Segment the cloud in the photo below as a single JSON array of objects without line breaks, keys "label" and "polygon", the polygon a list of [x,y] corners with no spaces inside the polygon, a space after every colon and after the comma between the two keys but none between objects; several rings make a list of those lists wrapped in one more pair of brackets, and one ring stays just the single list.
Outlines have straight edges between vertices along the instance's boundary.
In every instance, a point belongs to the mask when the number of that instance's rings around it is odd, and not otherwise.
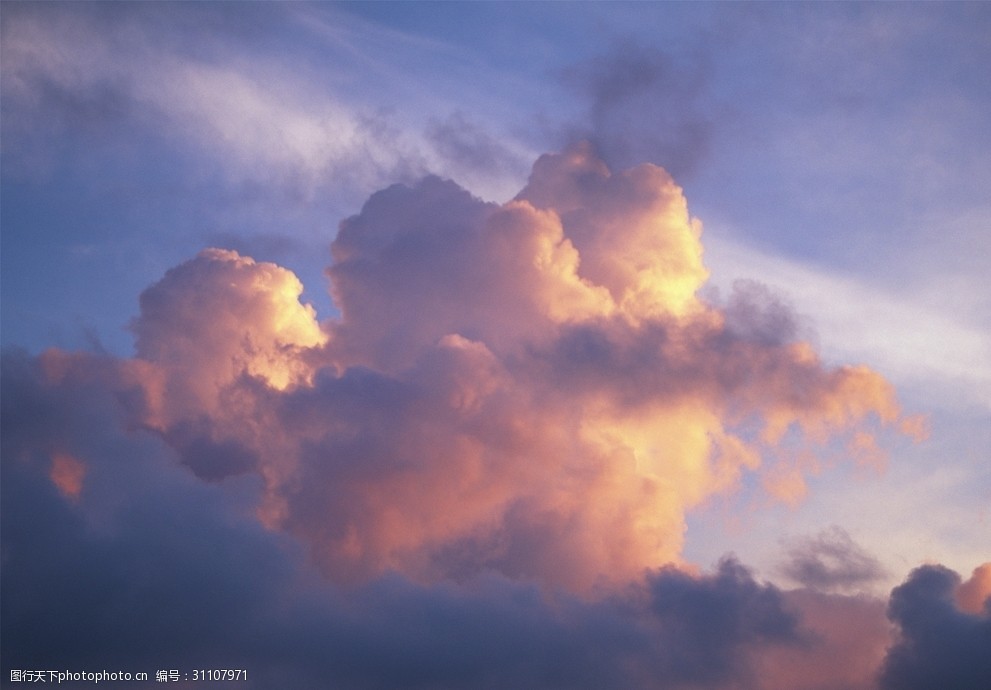
[{"label": "cloud", "polygon": [[939,687],[964,689],[987,686],[991,679],[991,621],[987,609],[976,614],[961,611],[955,606],[954,593],[961,581],[958,574],[941,566],[923,566],[913,571],[907,581],[892,591],[887,614],[900,630],[897,642],[888,652],[880,676],[880,687],[887,690]]},{"label": "cloud", "polygon": [[971,614],[978,615],[987,610],[987,601],[991,594],[991,563],[985,563],[974,569],[971,578],[961,583],[956,592],[956,601],[961,610]]},{"label": "cloud", "polygon": [[809,344],[798,341],[787,309],[758,289],[744,285],[724,310],[697,297],[706,279],[699,222],[690,216],[682,191],[665,171],[649,164],[614,173],[586,145],[538,159],[526,188],[505,205],[482,202],[453,182],[434,177],[381,190],[340,227],[327,273],[341,316],[318,323],[293,272],[225,249],[209,249],[174,268],[141,294],[134,359],[48,351],[36,357],[7,352],[3,359],[4,591],[19,594],[4,616],[4,639],[19,664],[57,665],[105,656],[110,664],[225,659],[256,668],[267,681],[288,667],[298,687],[419,685],[427,687],[760,687],[758,669],[773,648],[816,646],[785,597],[730,558],[709,574],[694,574],[681,557],[686,514],[713,496],[736,490],[745,477],[791,468],[801,482],[804,458],[853,451],[906,421],[889,384],[867,367],[824,367]]},{"label": "cloud", "polygon": [[796,688],[841,688],[863,690],[877,690],[876,675],[891,640],[890,624],[884,614],[884,600],[860,595],[854,596],[800,589],[783,592],[785,603],[801,623],[799,642],[791,645],[766,646],[760,649],[755,664],[761,690],[792,690]]},{"label": "cloud", "polygon": [[875,583],[886,576],[884,569],[874,557],[856,544],[844,529],[834,526],[813,537],[794,541],[787,549],[788,560],[781,567],[783,574],[792,580],[804,586],[821,591],[845,591],[856,590]]},{"label": "cloud", "polygon": [[607,53],[570,68],[563,73],[563,80],[588,101],[588,125],[578,127],[578,136],[591,141],[599,154],[612,165],[624,167],[648,161],[661,165],[682,180],[691,175],[708,152],[714,129],[714,117],[704,101],[709,79],[708,65],[700,52],[690,56],[679,56],[647,46],[637,41],[624,40]]},{"label": "cloud", "polygon": [[[784,294],[798,313],[814,315],[817,339],[821,344],[824,357],[831,361],[864,361],[891,377],[902,387],[912,386],[924,392],[927,401],[952,409],[988,409],[991,372],[988,365],[991,343],[984,325],[966,314],[973,300],[954,291],[941,294],[947,303],[939,304],[932,299],[933,283],[929,277],[921,290],[911,280],[898,283],[901,294],[864,279],[848,276],[830,275],[808,264],[759,252],[718,234],[708,242],[706,255],[714,284],[729,292],[737,281],[756,274],[773,290]],[[949,276],[934,283],[946,286]],[[920,329],[918,323],[928,324],[928,328]]]},{"label": "cloud", "polygon": [[70,455],[62,453],[55,453],[52,457],[51,468],[49,476],[54,484],[65,496],[76,499],[81,492],[86,472],[86,465]]},{"label": "cloud", "polygon": [[[425,144],[403,134],[383,111],[348,96],[340,84],[322,84],[309,68],[303,47],[308,37],[297,30],[292,9],[260,7],[236,14],[212,7],[123,7],[109,8],[50,6],[14,8],[4,14],[4,129],[15,142],[16,162],[26,167],[51,165],[33,161],[53,151],[47,140],[69,133],[69,142],[81,136],[113,149],[123,128],[136,128],[136,137],[168,140],[167,149],[210,161],[233,188],[247,180],[265,182],[257,193],[280,194],[309,201],[317,194],[365,193],[385,179],[422,174],[426,167]],[[296,32],[300,45],[291,55],[265,56],[264,40],[278,30]]]},{"label": "cloud", "polygon": [[[429,177],[414,186],[396,185],[372,196],[359,215],[345,220],[332,247],[331,285],[343,318],[329,324],[326,354],[338,373],[317,375],[312,388],[291,389],[280,399],[278,430],[288,444],[277,453],[282,469],[271,496],[290,529],[305,536],[331,570],[346,579],[394,568],[428,578],[489,568],[584,589],[679,558],[685,512],[715,493],[732,490],[744,471],[758,469],[765,453],[775,457],[774,467],[792,466],[789,456],[776,457],[782,440],[817,446],[876,415],[888,425],[901,417],[888,384],[865,368],[824,369],[808,346],[792,340],[781,306],[734,308],[730,329],[725,315],[694,296],[705,280],[699,223],[689,216],[681,191],[663,171],[650,165],[614,174],[585,147],[540,159],[524,192],[503,206],[481,202],[451,182]],[[740,325],[747,317],[762,324],[748,330]]]},{"label": "cloud", "polygon": [[[579,598],[491,573],[463,584],[422,585],[393,573],[342,589],[311,573],[297,544],[280,533],[263,529],[246,508],[254,490],[250,484],[204,483],[182,469],[167,441],[148,431],[129,427],[135,404],[127,399],[128,382],[104,373],[99,381],[55,363],[8,351],[3,357],[3,482],[4,683],[10,668],[89,668],[95,665],[134,670],[212,665],[218,659],[249,670],[248,687],[268,687],[279,678],[308,689],[338,684],[359,688],[420,687],[719,687],[751,674],[752,657],[762,648],[795,644],[798,623],[776,588],[757,582],[741,564],[727,559],[711,574],[692,575],[670,568],[655,571],[604,598]],[[48,476],[45,446],[68,447],[90,467],[82,492],[70,500]],[[73,362],[92,371],[109,363],[85,354]]]},{"label": "cloud", "polygon": [[[697,297],[708,275],[702,262],[701,223],[689,215],[682,191],[664,170],[647,164],[615,174],[584,145],[538,159],[526,188],[506,205],[482,202],[454,183],[434,177],[380,191],[340,227],[327,273],[341,317],[319,324],[311,307],[298,302],[303,288],[291,271],[226,250],[210,249],[171,270],[140,296],[141,313],[134,323],[137,359],[100,365],[141,392],[131,425],[154,431],[200,478],[215,482],[242,476],[259,477],[264,488],[256,509],[263,524],[300,538],[329,578],[354,584],[393,570],[420,581],[466,580],[488,570],[582,593],[619,585],[652,568],[680,561],[686,513],[713,496],[735,490],[747,473],[756,472],[774,497],[798,501],[807,472],[822,470],[815,459],[839,450],[859,461],[875,461],[877,431],[906,424],[889,384],[866,367],[825,368],[809,345],[797,340],[788,309],[759,290],[743,285],[724,310]],[[41,359],[54,377],[83,376],[90,362],[53,351]]]},{"label": "cloud", "polygon": [[293,273],[270,263],[258,263],[231,250],[206,249],[195,258],[168,271],[163,279],[143,292],[140,298],[141,316],[133,325],[139,359],[159,364],[168,371],[170,385],[186,387],[202,406],[212,406],[217,393],[243,372],[261,379],[276,389],[283,389],[309,376],[299,358],[300,351],[322,344],[327,339],[317,323],[314,308],[297,302],[304,288]]},{"label": "cloud", "polygon": [[[445,587],[419,588],[394,579],[380,581],[352,595],[366,615],[364,619],[319,668],[322,675],[330,668],[359,687],[504,687],[508,685],[544,687],[721,687],[749,674],[752,652],[765,645],[789,645],[795,638],[795,621],[783,607],[779,591],[754,582],[747,570],[728,560],[713,574],[694,578],[672,571],[660,571],[623,596],[593,603],[570,599],[547,600],[534,589],[500,579],[488,579],[465,591]],[[408,649],[402,656],[388,653]]]},{"label": "cloud", "polygon": [[[208,664],[223,652],[232,632],[251,626],[251,617],[288,577],[293,550],[263,529],[238,505],[237,490],[202,483],[180,468],[173,453],[157,438],[132,426],[141,401],[127,379],[111,363],[85,354],[73,360],[37,359],[9,352],[3,356],[3,633],[5,682],[10,668],[91,670],[97,666],[118,664],[131,672],[188,660]],[[50,481],[46,471],[49,454],[58,462],[69,454],[87,467],[84,479],[75,495],[64,497],[60,480]]]},{"label": "cloud", "polygon": [[[286,206],[282,218],[295,215],[300,207],[349,208],[376,188],[393,180],[414,180],[432,171],[458,176],[474,189],[494,198],[517,189],[532,156],[530,148],[513,140],[492,115],[493,91],[464,93],[464,80],[506,79],[485,62],[445,44],[387,28],[340,7],[258,6],[235,12],[220,6],[93,6],[49,5],[17,7],[5,12],[3,31],[3,125],[5,137],[5,174],[50,178],[55,166],[85,168],[96,154],[116,153],[115,165],[130,170],[147,164],[143,156],[160,150],[156,175],[176,165],[183,168],[180,184],[199,193],[208,185],[245,198],[240,205]],[[384,50],[405,64],[402,75],[381,58]],[[85,158],[79,161],[80,142],[85,140]],[[237,215],[238,207],[222,210]]]},{"label": "cloud", "polygon": [[518,189],[518,180],[524,179],[531,155],[527,151],[525,155],[504,135],[500,135],[489,127],[462,111],[455,111],[446,117],[438,118],[427,126],[425,133],[426,142],[430,144],[438,160],[434,167],[447,171],[471,189],[482,190],[497,190],[509,181],[516,186],[496,198],[506,198]]}]

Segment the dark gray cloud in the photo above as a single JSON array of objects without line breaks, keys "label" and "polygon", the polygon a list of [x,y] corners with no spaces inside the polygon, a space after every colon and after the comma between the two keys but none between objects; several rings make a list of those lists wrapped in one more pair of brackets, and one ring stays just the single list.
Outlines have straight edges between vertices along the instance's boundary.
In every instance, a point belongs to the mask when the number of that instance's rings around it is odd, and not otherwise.
[{"label": "dark gray cloud", "polygon": [[767,345],[779,345],[796,339],[800,334],[799,319],[789,304],[765,285],[754,280],[736,280],[725,307],[727,330],[739,337],[760,342]]},{"label": "dark gray cloud", "polygon": [[898,640],[888,651],[880,676],[880,687],[884,690],[920,690],[932,688],[944,688],[948,690],[968,690],[991,687],[991,616],[986,608],[980,616],[961,612],[955,604],[954,594],[961,581],[958,574],[942,566],[928,565],[915,569],[903,584],[893,590],[888,607],[888,616],[898,627]]},{"label": "dark gray cloud", "polygon": [[[691,576],[676,570],[658,570],[619,594],[591,601],[489,573],[462,584],[420,585],[398,575],[387,575],[347,589],[331,585],[308,570],[297,544],[258,525],[231,496],[253,492],[250,484],[203,484],[186,471],[159,435],[128,426],[132,408],[123,374],[113,378],[111,361],[84,357],[98,378],[68,373],[55,362],[8,351],[3,358],[2,508],[3,512],[3,683],[6,688],[10,669],[85,669],[109,667],[153,673],[159,668],[242,667],[250,670],[249,689],[288,684],[301,688],[346,687],[500,688],[710,687],[752,676],[751,656],[765,646],[796,644],[799,624],[776,589],[760,583],[738,562],[725,560],[712,575]],[[78,502],[61,495],[47,476],[51,449],[57,447],[80,458],[88,470]]]},{"label": "dark gray cloud", "polygon": [[715,576],[698,579],[677,571],[663,571],[651,581],[651,608],[665,627],[667,633],[662,658],[671,666],[670,676],[675,682],[713,684],[732,678],[743,685],[760,687],[760,679],[748,677],[748,670],[738,651],[741,639],[756,643],[776,642],[796,644],[801,641],[797,617],[785,608],[782,597],[776,589],[758,584],[744,567],[731,559],[722,561]]},{"label": "dark gray cloud", "polygon": [[842,591],[868,587],[885,577],[887,573],[877,559],[855,543],[848,533],[838,526],[832,526],[815,536],[791,541],[786,550],[787,559],[780,567],[782,574],[803,586],[822,591]]},{"label": "dark gray cloud", "polygon": [[177,422],[163,434],[170,446],[178,451],[182,463],[191,469],[201,479],[214,481],[256,470],[258,465],[257,457],[254,451],[244,446],[235,439],[217,438],[207,417]]},{"label": "dark gray cloud", "polygon": [[613,166],[626,167],[643,162],[651,162],[663,166],[679,180],[692,174],[708,152],[714,129],[714,116],[705,100],[709,77],[708,62],[699,52],[689,55],[678,55],[634,41],[618,42],[609,52],[565,70],[563,80],[588,102],[588,124],[576,126],[577,136],[592,142],[603,159]]},{"label": "dark gray cloud", "polygon": [[[2,420],[2,569],[4,681],[10,668],[87,670],[108,665],[138,671],[181,662],[210,664],[235,652],[246,663],[239,631],[250,626],[253,612],[262,609],[289,575],[293,549],[244,518],[234,493],[203,484],[176,464],[176,458],[157,437],[133,427],[133,412],[143,404],[121,377],[114,379],[111,362],[88,357],[89,371],[102,382],[75,372],[60,378],[59,364],[6,352],[3,357]],[[48,477],[53,453],[69,453],[86,466],[82,490],[73,501],[61,495]]]}]

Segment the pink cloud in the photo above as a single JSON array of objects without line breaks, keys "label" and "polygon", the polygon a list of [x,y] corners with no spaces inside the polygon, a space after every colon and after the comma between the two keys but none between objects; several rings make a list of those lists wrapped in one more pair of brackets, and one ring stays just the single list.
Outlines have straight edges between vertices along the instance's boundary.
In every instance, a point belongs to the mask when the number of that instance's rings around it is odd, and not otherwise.
[{"label": "pink cloud", "polygon": [[[141,295],[135,359],[61,352],[4,356],[4,523],[11,556],[4,578],[24,593],[43,580],[45,597],[21,599],[3,623],[18,634],[14,651],[45,664],[54,639],[131,640],[125,660],[170,649],[189,656],[193,640],[220,639],[217,620],[237,623],[217,650],[240,656],[271,637],[261,662],[269,675],[291,666],[303,687],[325,687],[328,679],[361,686],[395,686],[400,679],[451,687],[540,684],[574,687],[866,687],[890,642],[877,600],[802,591],[782,594],[730,558],[709,574],[682,560],[686,515],[713,496],[736,491],[749,474],[777,500],[800,501],[809,473],[828,472],[836,458],[877,463],[885,432],[907,433],[917,421],[901,412],[890,384],[867,367],[827,367],[796,333],[789,311],[755,285],[741,285],[725,307],[706,303],[696,293],[705,282],[700,223],[689,215],[681,189],[653,165],[614,174],[585,147],[540,158],[525,190],[507,205],[484,204],[453,183],[434,178],[381,190],[340,227],[328,273],[342,317],[318,323],[291,271],[226,250],[210,249],[171,270]],[[850,544],[826,540],[795,555],[820,582],[862,582],[872,574]],[[122,592],[149,615],[143,622],[110,613]],[[52,624],[33,638],[21,637],[40,610]],[[47,573],[78,572],[76,584]]]},{"label": "pink cloud", "polygon": [[579,591],[626,582],[648,569],[680,561],[686,512],[715,494],[734,490],[745,472],[760,472],[771,495],[788,502],[801,501],[805,475],[820,468],[813,458],[835,438],[845,439],[852,456],[878,463],[877,423],[895,427],[905,423],[890,385],[867,367],[825,368],[809,344],[797,341],[780,306],[742,296],[726,310],[701,301],[696,294],[706,279],[699,221],[690,216],[681,190],[664,171],[650,164],[614,174],[584,146],[538,159],[524,192],[503,206],[481,202],[452,182],[429,177],[414,186],[395,185],[372,196],[359,214],[342,222],[327,275],[343,317],[318,325],[311,307],[298,302],[303,287],[288,270],[222,250],[208,250],[170,272],[141,296],[142,313],[133,326],[147,399],[146,425],[158,430],[200,476],[218,481],[228,474],[257,473],[266,486],[258,511],[266,525],[301,537],[329,576],[352,582],[392,570],[426,581],[465,577],[489,569]]},{"label": "pink cloud", "polygon": [[51,469],[49,475],[52,481],[62,494],[72,499],[78,499],[83,487],[83,483],[86,472],[86,466],[82,461],[70,455],[63,453],[55,453],[52,458]]},{"label": "pink cloud", "polygon": [[974,569],[970,578],[959,585],[956,591],[956,601],[961,610],[978,616],[987,609],[987,601],[991,594],[991,563],[984,563]]}]

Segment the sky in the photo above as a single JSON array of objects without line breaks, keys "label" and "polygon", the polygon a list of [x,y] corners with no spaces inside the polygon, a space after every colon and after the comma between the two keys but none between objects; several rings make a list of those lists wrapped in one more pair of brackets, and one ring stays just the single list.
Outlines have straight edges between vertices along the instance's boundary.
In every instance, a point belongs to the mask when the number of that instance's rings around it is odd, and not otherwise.
[{"label": "sky", "polygon": [[991,686],[991,195],[991,5],[984,3],[3,3],[0,7],[0,336],[1,340],[0,687],[18,687],[17,671],[128,672],[114,687],[149,687],[159,671],[175,671],[175,687],[202,687],[193,669],[243,669],[242,688],[640,688],[900,690]]}]

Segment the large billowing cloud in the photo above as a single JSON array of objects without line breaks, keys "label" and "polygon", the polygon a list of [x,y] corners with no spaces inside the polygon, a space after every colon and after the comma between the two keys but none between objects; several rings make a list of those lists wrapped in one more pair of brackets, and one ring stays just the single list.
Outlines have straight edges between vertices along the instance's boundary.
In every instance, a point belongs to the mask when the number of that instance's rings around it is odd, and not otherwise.
[{"label": "large billowing cloud", "polygon": [[301,536],[331,577],[345,581],[394,570],[429,581],[491,570],[583,591],[680,559],[685,512],[714,494],[732,490],[746,471],[760,471],[771,495],[793,502],[804,492],[803,475],[838,436],[852,456],[874,462],[874,423],[905,424],[888,383],[865,367],[824,368],[808,344],[794,341],[789,319],[752,287],[742,288],[722,310],[695,296],[706,279],[698,221],[690,217],[682,191],[662,169],[648,165],[613,174],[585,145],[538,160],[526,189],[506,205],[483,203],[450,181],[429,177],[412,186],[396,185],[373,195],[359,214],[342,222],[328,274],[342,317],[318,327],[311,310],[297,302],[302,287],[287,270],[214,249],[175,269],[141,296],[142,315],[134,323],[139,361],[150,365],[147,425],[158,430],[201,476],[215,479],[245,471],[258,472],[267,488],[259,511],[267,524]]},{"label": "large billowing cloud", "polygon": [[[526,189],[504,206],[481,202],[450,181],[434,178],[381,190],[340,227],[328,273],[341,317],[319,324],[289,270],[214,248],[173,269],[142,294],[134,360],[51,351],[34,358],[10,352],[4,359],[4,642],[21,664],[59,663],[43,650],[68,649],[67,657],[138,663],[224,657],[296,674],[299,687],[326,687],[329,679],[356,687],[497,687],[768,687],[758,672],[785,653],[793,677],[838,680],[835,670],[813,668],[809,648],[847,649],[821,598],[784,596],[730,559],[708,576],[680,561],[686,514],[710,497],[735,490],[750,473],[777,499],[800,500],[806,475],[843,456],[874,464],[879,430],[914,431],[884,379],[865,367],[825,368],[810,345],[795,340],[793,320],[760,286],[744,285],[720,308],[696,296],[705,279],[700,223],[689,215],[683,193],[666,172],[651,165],[612,173],[586,145],[538,159]],[[856,674],[877,661],[884,636],[869,624]],[[874,622],[878,611],[850,597],[846,606]]]},{"label": "large billowing cloud", "polygon": [[[722,686],[754,673],[755,655],[763,649],[801,645],[799,624],[778,589],[758,583],[740,564],[728,559],[712,575],[692,576],[674,569],[661,569],[604,599],[585,600],[492,573],[465,584],[419,585],[393,574],[341,589],[329,587],[308,568],[297,544],[259,525],[248,510],[255,488],[251,482],[203,483],[174,463],[174,453],[162,439],[127,427],[137,404],[127,377],[116,378],[107,361],[80,358],[67,368],[67,361],[8,353],[3,360],[3,464],[4,685],[10,668],[105,668],[151,672],[160,668],[211,667],[217,663],[250,669],[248,688],[290,683],[301,688],[475,687],[637,687]],[[79,491],[69,500],[47,472],[70,447],[88,469]]]}]

